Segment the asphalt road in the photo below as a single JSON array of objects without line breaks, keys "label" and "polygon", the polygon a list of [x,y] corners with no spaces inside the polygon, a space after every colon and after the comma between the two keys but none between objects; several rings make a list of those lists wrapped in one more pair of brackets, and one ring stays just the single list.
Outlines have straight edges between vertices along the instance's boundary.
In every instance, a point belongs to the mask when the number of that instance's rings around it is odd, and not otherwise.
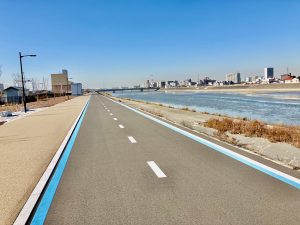
[{"label": "asphalt road", "polygon": [[300,190],[215,151],[121,106],[101,96],[93,95],[91,101],[57,191],[46,219],[45,224],[135,224],[140,225],[147,224],[151,225],[198,224],[300,224]]}]

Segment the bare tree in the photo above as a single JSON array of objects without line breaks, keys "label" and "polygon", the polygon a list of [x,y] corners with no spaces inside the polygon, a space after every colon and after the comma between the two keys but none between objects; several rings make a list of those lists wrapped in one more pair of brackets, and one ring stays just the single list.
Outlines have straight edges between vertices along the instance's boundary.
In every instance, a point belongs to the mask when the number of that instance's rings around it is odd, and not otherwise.
[{"label": "bare tree", "polygon": [[48,91],[48,87],[49,79],[48,77],[43,77],[43,89],[47,91]]},{"label": "bare tree", "polygon": [[47,92],[46,93],[46,97],[48,100],[48,84],[49,78],[47,77],[43,77],[42,81],[41,85],[42,83],[42,87],[43,91]]},{"label": "bare tree", "polygon": [[18,73],[14,73],[11,75],[13,80],[14,86],[18,87],[22,87],[22,82],[21,75]]},{"label": "bare tree", "polygon": [[42,90],[46,90],[47,92],[48,88],[48,78],[47,77],[43,77],[42,80],[42,82],[40,83],[42,86]]},{"label": "bare tree", "polygon": [[32,91],[34,92],[40,90],[39,85],[39,80],[36,78],[32,78],[30,82],[32,82]]}]

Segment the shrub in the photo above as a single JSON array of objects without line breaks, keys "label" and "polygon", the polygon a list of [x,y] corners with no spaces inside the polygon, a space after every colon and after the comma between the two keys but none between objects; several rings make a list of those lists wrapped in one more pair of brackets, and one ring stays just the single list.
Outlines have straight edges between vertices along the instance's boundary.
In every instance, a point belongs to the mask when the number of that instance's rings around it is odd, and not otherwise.
[{"label": "shrub", "polygon": [[188,128],[193,129],[193,127],[191,123],[187,121],[184,120],[180,122],[180,124]]},{"label": "shrub", "polygon": [[161,111],[157,110],[150,109],[141,107],[140,109],[143,111],[147,112],[160,117],[164,117],[164,115]]},{"label": "shrub", "polygon": [[215,129],[217,130],[219,134],[224,134],[225,132],[229,132],[233,134],[242,134],[246,136],[253,137],[260,137],[265,138],[272,142],[283,142],[291,144],[296,147],[300,148],[300,127],[277,125],[271,126],[259,121],[255,120],[241,120],[226,118],[220,119],[212,118],[205,122],[204,126]]}]

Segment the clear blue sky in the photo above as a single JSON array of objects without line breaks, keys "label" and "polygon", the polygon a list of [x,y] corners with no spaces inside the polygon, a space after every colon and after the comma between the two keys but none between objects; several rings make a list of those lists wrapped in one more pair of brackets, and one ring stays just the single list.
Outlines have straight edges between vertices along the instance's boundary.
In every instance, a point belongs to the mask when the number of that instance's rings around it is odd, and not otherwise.
[{"label": "clear blue sky", "polygon": [[90,87],[105,87],[136,84],[145,81],[152,74],[155,79],[182,79],[190,77],[196,80],[198,73],[201,77],[206,75],[219,79],[225,79],[225,74],[229,72],[240,71],[243,77],[254,74],[262,75],[264,66],[274,66],[276,75],[283,74],[288,66],[290,71],[300,76],[300,0],[254,0],[250,1],[200,0],[111,0],[103,1],[79,0],[53,0],[49,1],[35,0],[0,0],[0,62],[3,72],[1,79],[5,84],[10,84],[12,79],[10,74],[19,72],[18,52],[38,54],[37,58],[24,58],[24,70],[27,76],[40,78],[59,71],[64,68],[68,69],[71,77],[76,81],[82,82]]}]

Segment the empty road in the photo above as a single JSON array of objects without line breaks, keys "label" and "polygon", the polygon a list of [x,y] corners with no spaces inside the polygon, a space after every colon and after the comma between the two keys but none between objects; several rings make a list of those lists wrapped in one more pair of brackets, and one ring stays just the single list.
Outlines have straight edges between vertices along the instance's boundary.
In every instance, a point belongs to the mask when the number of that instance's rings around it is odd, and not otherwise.
[{"label": "empty road", "polygon": [[[148,119],[100,95],[93,95],[88,108],[66,167],[47,215],[45,224],[130,224],[143,225],[206,224],[295,224],[300,225],[300,190],[248,166]],[[272,163],[262,160],[272,166],[277,166]]]}]

